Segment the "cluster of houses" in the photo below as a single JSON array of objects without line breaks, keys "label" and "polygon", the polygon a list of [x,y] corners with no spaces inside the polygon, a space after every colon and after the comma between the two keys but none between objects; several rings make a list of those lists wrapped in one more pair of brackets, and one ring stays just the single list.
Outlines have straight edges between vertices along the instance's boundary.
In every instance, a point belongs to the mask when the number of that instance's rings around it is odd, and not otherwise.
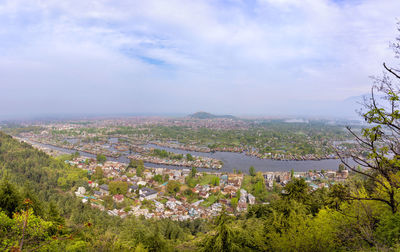
[{"label": "cluster of houses", "polygon": [[[216,216],[224,207],[229,211],[233,212],[246,210],[248,204],[255,204],[255,197],[241,188],[244,174],[235,174],[211,173],[219,178],[218,185],[207,184],[203,185],[198,184],[190,190],[199,199],[194,202],[189,202],[182,194],[178,193],[176,198],[166,193],[166,189],[169,181],[176,181],[183,185],[187,176],[191,175],[191,170],[187,169],[178,170],[162,168],[147,168],[143,173],[142,177],[132,176],[127,176],[125,173],[127,165],[123,163],[108,161],[103,164],[97,163],[94,159],[88,162],[86,158],[82,157],[78,157],[72,160],[66,162],[79,168],[87,170],[89,174],[93,175],[100,166],[104,176],[109,181],[121,181],[129,184],[128,190],[126,194],[116,194],[112,195],[109,184],[99,184],[93,181],[88,181],[87,187],[79,187],[75,193],[76,196],[82,198],[82,202],[90,204],[94,207],[107,212],[111,215],[123,217],[130,215],[138,216],[142,215],[148,218],[170,218],[176,220],[182,220],[200,218],[205,218]],[[106,196],[112,197],[112,201],[117,205],[128,199],[134,203],[127,208],[124,207],[107,210],[103,203]],[[203,204],[210,196],[219,192],[227,197],[222,199],[217,200],[206,206]],[[233,210],[229,199],[236,196],[240,190],[240,199],[237,208]],[[165,178],[169,178],[167,182],[161,183],[154,181],[155,175],[160,175]],[[203,176],[205,173],[196,173],[196,176]],[[148,207],[148,202],[150,202],[151,207]],[[146,206],[143,205],[146,200]]]},{"label": "cluster of houses", "polygon": [[276,183],[284,186],[293,178],[291,177],[298,178],[303,178],[309,185],[313,190],[324,187],[328,187],[330,183],[337,182],[343,182],[348,178],[349,174],[348,170],[345,169],[340,171],[318,171],[298,172],[264,172],[263,174],[267,188],[272,189]]},{"label": "cluster of houses", "polygon": [[[180,191],[174,196],[166,192],[169,181],[176,181],[184,185],[187,177],[191,175],[191,170],[187,169],[178,170],[163,168],[146,168],[142,176],[138,177],[132,173],[127,172],[127,164],[108,161],[103,164],[98,163],[94,160],[88,161],[81,156],[71,161],[65,161],[70,164],[86,170],[93,175],[98,167],[102,169],[104,177],[108,182],[100,184],[95,181],[88,181],[87,187],[79,187],[74,194],[83,200],[81,201],[106,212],[110,215],[124,217],[129,215],[140,216],[147,218],[169,218],[173,220],[186,220],[200,218],[209,218],[217,215],[224,208],[228,211],[235,213],[246,211],[249,205],[256,204],[256,197],[241,187],[245,174],[215,172],[211,174],[219,178],[219,184],[198,184],[189,190],[197,197],[195,201],[189,201]],[[312,189],[328,186],[329,182],[342,181],[348,178],[348,170],[333,171],[285,172],[267,172],[263,173],[266,188],[271,189],[277,184],[284,186],[294,177],[305,179]],[[129,185],[126,193],[112,194],[108,183],[114,181],[124,182]],[[226,197],[205,204],[210,197],[220,193]],[[113,209],[105,206],[104,201],[107,196],[112,199],[114,204]],[[153,179],[157,174],[166,179],[159,183]],[[233,209],[231,198],[238,198],[237,206]],[[197,177],[212,173],[196,173]]]},{"label": "cluster of houses", "polygon": [[145,161],[144,162],[157,164],[164,165],[172,165],[177,166],[192,167],[214,169],[219,169],[223,166],[221,161],[214,158],[207,157],[193,156],[194,160],[190,160],[182,159],[179,160],[175,159],[163,158],[147,154],[139,153],[141,154],[136,154],[129,156],[130,159],[141,160]]}]

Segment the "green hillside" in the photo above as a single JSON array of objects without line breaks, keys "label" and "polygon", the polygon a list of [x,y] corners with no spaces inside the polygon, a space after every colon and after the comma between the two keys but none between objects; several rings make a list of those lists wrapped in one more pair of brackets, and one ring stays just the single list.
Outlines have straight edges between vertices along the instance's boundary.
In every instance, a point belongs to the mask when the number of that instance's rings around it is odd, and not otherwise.
[{"label": "green hillside", "polygon": [[270,204],[255,205],[245,213],[235,217],[224,213],[212,220],[201,220],[181,222],[165,219],[161,220],[130,217],[124,219],[113,217],[80,202],[71,193],[77,187],[86,183],[88,178],[84,171],[65,164],[62,160],[54,159],[24,143],[20,143],[7,135],[0,133],[0,165],[1,169],[0,202],[0,248],[7,251],[21,247],[23,251],[132,251],[295,251],[321,251],[385,249],[398,246],[400,237],[400,216],[397,211],[393,213],[385,202],[369,200],[365,201],[346,200],[350,194],[368,195],[373,191],[377,193],[382,190],[369,180],[356,176],[346,185],[340,184],[312,191],[304,180],[294,179],[281,191],[274,192],[268,200]]},{"label": "green hillside", "polygon": [[231,115],[215,115],[210,113],[204,112],[197,112],[188,116],[193,119],[211,119],[220,118],[233,119],[237,119],[237,118]]}]

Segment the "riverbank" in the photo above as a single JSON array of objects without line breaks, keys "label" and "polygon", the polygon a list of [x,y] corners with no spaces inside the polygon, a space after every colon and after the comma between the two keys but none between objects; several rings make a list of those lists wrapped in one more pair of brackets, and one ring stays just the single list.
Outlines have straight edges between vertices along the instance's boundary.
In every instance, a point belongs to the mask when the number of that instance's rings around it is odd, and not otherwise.
[{"label": "riverbank", "polygon": [[[240,170],[243,172],[247,172],[249,167],[252,166],[258,171],[264,172],[271,171],[290,171],[292,170],[302,172],[312,170],[337,170],[341,160],[333,159],[326,160],[286,161],[273,160],[265,159],[261,159],[253,157],[240,153],[221,152],[209,153],[191,152],[180,150],[174,150],[175,153],[180,153],[185,155],[190,152],[192,155],[212,157],[222,161],[223,165],[219,172],[232,172]],[[154,168],[162,168],[164,167],[172,169],[181,169],[185,168],[181,166],[154,164],[145,162],[146,166]],[[127,163],[129,163],[128,154],[123,153],[117,158],[110,158],[110,160]],[[44,145],[44,147],[52,149],[56,151],[63,151],[67,153],[73,153],[75,150],[66,149],[50,145]],[[95,158],[95,155],[85,152],[79,151],[82,155]],[[199,168],[198,171],[209,171],[209,169]],[[172,151],[168,148],[164,147],[160,147],[160,149],[165,149],[168,151]]]}]

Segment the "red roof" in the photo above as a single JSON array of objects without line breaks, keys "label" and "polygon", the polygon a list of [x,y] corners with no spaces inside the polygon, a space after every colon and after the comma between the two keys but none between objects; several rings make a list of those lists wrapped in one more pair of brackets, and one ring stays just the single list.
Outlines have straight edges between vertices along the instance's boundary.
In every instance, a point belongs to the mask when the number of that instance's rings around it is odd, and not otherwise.
[{"label": "red roof", "polygon": [[112,196],[115,198],[113,199],[119,200],[123,200],[124,198],[124,196],[120,194]]}]

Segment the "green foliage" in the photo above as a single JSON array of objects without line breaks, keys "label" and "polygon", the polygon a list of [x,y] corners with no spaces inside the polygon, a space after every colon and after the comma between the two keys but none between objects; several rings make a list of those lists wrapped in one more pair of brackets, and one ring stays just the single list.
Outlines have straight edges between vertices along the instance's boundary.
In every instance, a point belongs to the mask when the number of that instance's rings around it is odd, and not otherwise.
[{"label": "green foliage", "polygon": [[176,154],[172,152],[169,152],[165,150],[157,149],[153,149],[152,155],[157,157],[164,158],[174,159],[179,160],[183,159],[183,155],[181,154]]},{"label": "green foliage", "polygon": [[128,189],[128,184],[127,182],[119,181],[111,181],[109,184],[109,190],[112,195],[121,194],[125,195],[127,193]]},{"label": "green foliage", "polygon": [[185,181],[187,185],[191,188],[194,188],[198,182],[199,181],[194,178],[190,176],[189,176],[185,178]]},{"label": "green foliage", "polygon": [[[187,235],[198,230],[204,230],[200,224],[184,226],[168,220],[156,221],[132,218],[122,219],[110,216],[106,213],[92,208],[87,204],[83,204],[68,193],[64,193],[59,187],[58,182],[63,182],[63,190],[70,190],[86,181],[87,177],[81,177],[87,172],[66,165],[63,161],[54,159],[24,143],[20,143],[8,136],[0,132],[0,174],[2,181],[0,186],[2,210],[0,214],[0,250],[8,250],[14,246],[18,246],[21,238],[21,232],[26,213],[29,213],[23,251],[39,248],[38,251],[71,251],[100,250],[112,251],[116,250],[129,251],[139,246],[148,251],[169,251],[180,243],[189,241],[192,237]],[[111,196],[103,198],[106,208],[114,209],[114,203]],[[22,211],[27,206],[21,201],[25,198],[30,198],[29,211]],[[85,228],[89,221],[91,228]]]},{"label": "green foliage", "polygon": [[391,247],[397,244],[400,244],[400,213],[398,213],[391,215],[393,214],[384,215],[379,224],[379,225],[376,230],[377,235],[380,241],[384,244],[386,244]]},{"label": "green foliage", "polygon": [[236,221],[235,218],[228,216],[224,211],[216,218],[214,230],[208,233],[200,242],[201,251],[266,251],[268,248],[263,241],[264,240],[263,223],[254,219],[246,221]]},{"label": "green foliage", "polygon": [[189,153],[187,153],[186,156],[187,161],[194,161],[195,160],[191,154]]},{"label": "green foliage", "polygon": [[145,169],[144,165],[139,163],[137,166],[136,171],[136,176],[141,177],[143,176],[144,169]]},{"label": "green foliage", "polygon": [[54,243],[50,236],[55,233],[51,231],[55,223],[43,220],[42,218],[35,215],[32,209],[14,213],[11,219],[4,212],[0,212],[0,249],[5,250],[21,249],[28,250],[32,250],[38,248],[38,244],[42,244],[42,249],[48,248]]},{"label": "green foliage", "polygon": [[173,180],[170,180],[167,185],[167,189],[168,193],[175,195],[176,193],[180,191],[181,184],[177,181]]},{"label": "green foliage", "polygon": [[219,186],[220,182],[220,178],[218,176],[214,176],[212,179],[212,180],[211,184],[215,186]]},{"label": "green foliage", "polygon": [[238,204],[238,198],[234,197],[235,198],[232,198],[230,202],[231,206],[234,210],[237,208]]},{"label": "green foliage", "polygon": [[256,174],[254,166],[250,166],[249,171],[249,175],[253,177],[257,175]]},{"label": "green foliage", "polygon": [[93,178],[98,181],[101,181],[104,177],[104,173],[102,167],[98,166],[99,167],[96,167]]},{"label": "green foliage", "polygon": [[[328,143],[332,141],[339,141],[349,139],[349,134],[342,130],[343,126],[329,125],[324,123],[312,121],[308,123],[287,123],[281,120],[268,120],[249,127],[245,129],[215,130],[216,129],[202,127],[198,128],[192,128],[184,126],[173,126],[151,125],[144,128],[140,128],[120,126],[116,127],[108,134],[125,134],[131,136],[145,135],[148,139],[160,141],[168,141],[173,139],[182,144],[188,144],[202,146],[207,146],[213,150],[225,148],[245,147],[254,148],[262,155],[270,156],[278,154],[288,154],[297,155],[314,154],[318,156],[334,153],[334,149]],[[165,152],[164,157],[169,156]],[[191,158],[186,157],[187,161]]]},{"label": "green foliage", "polygon": [[138,164],[138,160],[132,159],[131,159],[129,163],[128,168],[137,168]]},{"label": "green foliage", "polygon": [[102,154],[98,154],[96,157],[97,162],[101,163],[105,163],[107,160],[106,156]]},{"label": "green foliage", "polygon": [[13,185],[6,180],[4,178],[0,185],[0,210],[4,211],[9,217],[12,217],[13,213],[19,210],[22,206],[22,199],[19,193]]},{"label": "green foliage", "polygon": [[289,182],[284,188],[285,193],[284,193],[287,198],[291,200],[295,200],[302,203],[308,202],[306,201],[309,200],[309,193],[308,195],[309,188],[307,184],[304,179],[299,179],[295,178]]},{"label": "green foliage", "polygon": [[153,176],[153,180],[159,182],[157,183],[162,183],[163,181],[163,176],[159,174]]},{"label": "green foliage", "polygon": [[197,171],[196,167],[192,167],[191,170],[190,176],[191,178],[195,178]]}]

